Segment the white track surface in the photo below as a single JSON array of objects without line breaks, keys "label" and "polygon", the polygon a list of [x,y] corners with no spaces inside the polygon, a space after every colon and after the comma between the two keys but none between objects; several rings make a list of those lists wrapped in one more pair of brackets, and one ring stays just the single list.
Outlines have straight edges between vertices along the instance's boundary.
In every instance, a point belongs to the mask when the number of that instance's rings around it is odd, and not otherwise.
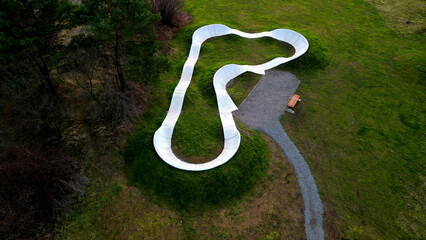
[{"label": "white track surface", "polygon": [[[226,91],[226,84],[234,78],[246,72],[251,72],[264,75],[264,71],[290,61],[302,55],[307,51],[309,44],[304,36],[294,31],[286,29],[277,29],[269,32],[253,33],[247,33],[219,24],[213,24],[204,26],[196,30],[193,35],[191,49],[187,60],[184,65],[180,80],[174,91],[168,113],[161,126],[154,134],[154,146],[157,153],[165,162],[174,167],[182,170],[193,171],[200,171],[212,169],[225,163],[232,158],[239,148],[241,137],[233,118],[232,112],[238,109]],[[288,58],[279,57],[260,65],[242,65],[230,64],[222,67],[214,74],[213,83],[216,94],[220,118],[222,123],[224,136],[224,148],[220,155],[210,162],[199,164],[188,163],[176,157],[171,148],[171,144],[174,127],[181,113],[186,91],[191,81],[194,67],[198,59],[202,43],[210,38],[222,36],[232,34],[251,39],[265,37],[270,37],[280,41],[285,42],[293,46],[295,50],[294,55]]]}]

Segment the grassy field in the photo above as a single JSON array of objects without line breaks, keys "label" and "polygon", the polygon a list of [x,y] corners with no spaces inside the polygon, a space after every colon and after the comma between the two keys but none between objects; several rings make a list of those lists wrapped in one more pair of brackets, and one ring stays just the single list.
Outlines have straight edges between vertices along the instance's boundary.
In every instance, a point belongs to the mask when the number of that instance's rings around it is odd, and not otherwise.
[{"label": "grassy field", "polygon": [[194,213],[190,211],[177,211],[170,209],[167,205],[152,201],[151,196],[144,194],[136,187],[129,185],[123,173],[124,162],[121,156],[114,153],[92,157],[98,160],[96,165],[87,166],[92,180],[87,196],[77,210],[69,214],[63,221],[63,225],[58,233],[57,239],[83,240],[90,239],[146,239],[151,240],[198,239],[304,239],[303,205],[295,174],[282,151],[270,138],[262,134],[270,150],[269,167],[266,176],[250,194],[246,195],[237,202],[205,211],[198,211]]},{"label": "grassy field", "polygon": [[[387,5],[389,10],[398,7],[391,1],[383,1],[375,5],[361,1],[254,1],[187,1],[186,9],[194,18],[194,24],[209,22],[225,18],[227,23],[244,31],[257,31],[281,27],[297,29],[314,35],[324,42],[331,58],[330,65],[322,70],[300,68],[292,69],[302,82],[299,92],[304,100],[294,116],[286,115],[282,121],[284,126],[309,163],[320,190],[321,197],[335,209],[342,220],[344,235],[349,238],[414,239],[424,237],[426,233],[424,225],[425,175],[424,107],[423,102],[425,94],[425,43],[424,24],[414,20],[424,17],[424,12],[418,12],[419,1],[411,1],[399,7],[400,11],[379,12]],[[404,24],[396,24],[408,13],[419,30],[415,31],[404,29]]]},{"label": "grassy field", "polygon": [[[230,1],[188,0],[184,8],[193,18],[193,22],[178,33],[171,42],[172,52],[169,58],[171,68],[161,76],[161,80],[154,88],[149,109],[141,124],[135,129],[156,129],[164,118],[172,92],[179,79],[180,72],[189,50],[191,33],[199,26],[210,23],[223,23],[243,31],[256,32],[278,28],[295,29],[307,35],[309,42],[314,37],[328,49],[329,64],[320,67],[296,64],[278,68],[294,72],[301,81],[298,91],[303,100],[296,108],[296,115],[286,114],[282,120],[283,126],[309,163],[326,208],[326,235],[331,239],[342,237],[349,239],[420,239],[426,236],[425,219],[425,110],[423,103],[425,95],[426,43],[423,23],[424,11],[418,11],[421,1],[410,0],[403,6],[395,5],[394,1],[352,1],[238,0]],[[274,177],[295,176],[288,164],[271,174],[275,157],[281,154],[277,149],[270,157],[270,169],[265,179],[242,194],[238,203],[231,201],[213,210],[206,210],[196,216],[168,209],[174,204],[158,200],[158,194],[148,192],[142,185],[143,195],[127,184],[121,170],[120,158],[114,157],[116,164],[105,173],[93,174],[94,182],[82,207],[67,220],[61,236],[68,239],[94,238],[99,239],[125,239],[155,236],[151,239],[303,239],[303,227],[300,223],[300,216],[278,210],[284,208],[299,209],[301,203],[295,180],[290,181],[292,194],[274,195]],[[260,64],[274,57],[291,54],[291,48],[270,40],[247,40],[230,36],[212,40],[203,45],[200,59],[195,69],[193,82],[187,93],[182,115],[175,130],[173,144],[176,151],[190,161],[197,162],[213,159],[219,153],[223,143],[220,122],[210,82],[216,68],[228,63]],[[237,79],[229,91],[237,103],[241,102],[261,77],[252,74],[245,74]],[[262,200],[268,193],[274,196],[273,209],[264,202],[265,209],[248,215],[243,214],[253,207],[250,203]],[[260,215],[257,225],[246,221]],[[288,220],[297,227],[284,229]],[[411,16],[409,25],[400,20]],[[391,6],[398,6],[401,11],[396,11]],[[141,149],[139,154],[153,149]],[[251,232],[247,229],[259,229],[259,232]],[[239,219],[234,226],[232,219]],[[164,203],[159,206],[153,202]]]}]

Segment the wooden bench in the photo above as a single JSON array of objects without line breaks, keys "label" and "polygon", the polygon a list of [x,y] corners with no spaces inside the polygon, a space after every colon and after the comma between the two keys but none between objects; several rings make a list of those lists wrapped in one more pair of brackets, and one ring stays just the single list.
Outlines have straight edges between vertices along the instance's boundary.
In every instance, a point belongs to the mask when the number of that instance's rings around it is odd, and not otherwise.
[{"label": "wooden bench", "polygon": [[[293,95],[287,105],[289,106],[287,107],[294,108],[297,102],[300,101],[301,101],[300,96],[296,94],[293,94]],[[294,114],[294,111],[290,109],[287,109],[287,111],[293,114]]]},{"label": "wooden bench", "polygon": [[288,107],[294,108],[294,107],[298,101],[301,101],[300,96],[296,94],[293,94],[293,95],[288,103]]}]

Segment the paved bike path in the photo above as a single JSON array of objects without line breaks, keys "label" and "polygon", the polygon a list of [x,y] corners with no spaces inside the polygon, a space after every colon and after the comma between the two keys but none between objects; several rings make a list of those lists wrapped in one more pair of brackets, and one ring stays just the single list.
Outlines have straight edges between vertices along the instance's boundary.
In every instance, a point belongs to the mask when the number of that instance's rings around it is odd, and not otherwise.
[{"label": "paved bike path", "polygon": [[288,101],[301,82],[292,74],[288,72],[268,70],[264,76],[241,105],[237,111],[233,112],[234,116],[236,117],[251,129],[259,130],[263,131],[276,141],[283,150],[295,170],[304,203],[305,230],[307,239],[311,240],[324,239],[323,222],[322,217],[324,213],[323,207],[314,178],[311,173],[307,163],[297,148],[287,135],[284,130],[279,120],[284,113]]}]

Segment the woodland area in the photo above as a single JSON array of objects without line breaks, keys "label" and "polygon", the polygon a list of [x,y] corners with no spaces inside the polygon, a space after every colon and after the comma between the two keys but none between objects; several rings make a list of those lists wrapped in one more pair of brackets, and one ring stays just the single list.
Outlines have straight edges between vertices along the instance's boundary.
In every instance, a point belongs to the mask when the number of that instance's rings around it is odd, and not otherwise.
[{"label": "woodland area", "polygon": [[176,14],[182,6],[183,1],[139,0],[85,0],[81,1],[57,0],[2,0],[0,10],[0,134],[0,239],[33,239],[48,234],[57,217],[70,210],[85,192],[85,185],[91,180],[83,174],[84,165],[90,164],[84,156],[88,150],[101,152],[108,148],[117,148],[141,113],[149,95],[150,90],[155,83],[160,72],[168,67],[167,59],[161,52],[160,46],[155,29],[166,29],[171,32],[178,28]]}]

